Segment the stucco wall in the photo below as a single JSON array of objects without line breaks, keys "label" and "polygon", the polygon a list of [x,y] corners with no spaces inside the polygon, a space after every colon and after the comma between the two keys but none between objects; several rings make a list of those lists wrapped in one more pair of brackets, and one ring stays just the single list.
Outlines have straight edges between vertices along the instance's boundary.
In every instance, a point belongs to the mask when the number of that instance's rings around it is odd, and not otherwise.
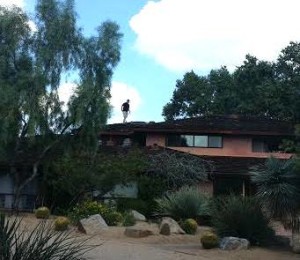
[{"label": "stucco wall", "polygon": [[[267,158],[271,155],[278,158],[286,159],[291,157],[291,154],[285,153],[272,153],[252,152],[252,137],[227,136],[223,136],[223,148],[210,148],[188,147],[167,147],[175,150],[185,152],[196,155],[219,156],[245,157]],[[156,144],[160,146],[165,146],[165,136],[162,134],[148,134],[146,142],[147,146],[151,146]]]},{"label": "stucco wall", "polygon": [[160,134],[147,134],[146,139],[146,146],[152,146],[154,145],[163,146],[164,148],[165,144],[165,136]]}]

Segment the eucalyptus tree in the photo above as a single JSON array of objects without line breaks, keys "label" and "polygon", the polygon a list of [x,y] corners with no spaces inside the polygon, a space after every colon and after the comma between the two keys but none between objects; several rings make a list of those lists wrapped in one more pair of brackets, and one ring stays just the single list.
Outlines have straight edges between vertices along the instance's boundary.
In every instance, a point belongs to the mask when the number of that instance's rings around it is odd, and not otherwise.
[{"label": "eucalyptus tree", "polygon": [[[0,138],[1,160],[9,164],[10,172],[14,177],[16,185],[14,207],[18,207],[19,199],[22,189],[30,182],[37,177],[41,163],[47,161],[48,156],[59,152],[67,147],[67,141],[60,145],[63,140],[70,140],[66,134],[72,135],[76,132],[83,141],[80,148],[90,148],[94,153],[96,145],[96,134],[100,127],[105,124],[109,114],[110,85],[113,71],[120,59],[120,44],[122,36],[116,23],[108,21],[101,24],[97,29],[95,36],[88,38],[83,36],[81,29],[77,26],[74,0],[38,0],[36,5],[34,21],[37,29],[32,31],[29,26],[29,16],[17,7],[10,9],[0,7],[0,107]],[[65,75],[72,75],[76,73],[79,75],[77,82],[78,88],[67,105],[62,103],[57,92]]]}]

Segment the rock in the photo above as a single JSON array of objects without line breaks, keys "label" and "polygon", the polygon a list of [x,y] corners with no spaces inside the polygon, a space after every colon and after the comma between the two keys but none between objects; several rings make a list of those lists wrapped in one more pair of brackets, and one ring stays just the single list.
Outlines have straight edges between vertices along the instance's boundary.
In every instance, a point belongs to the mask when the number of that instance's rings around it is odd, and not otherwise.
[{"label": "rock", "polygon": [[94,214],[96,215],[91,215],[90,217],[82,219],[79,221],[79,225],[78,229],[82,232],[89,235],[93,235],[98,233],[108,228],[108,226],[107,224],[100,214]]},{"label": "rock", "polygon": [[161,222],[160,227],[160,234],[163,228],[165,230],[162,232],[167,232],[167,227],[165,226],[169,226],[170,234],[185,234],[185,232],[179,225],[175,220],[169,217],[164,217]]},{"label": "rock", "polygon": [[171,234],[170,225],[167,223],[163,223],[165,224],[161,225],[160,232],[160,234],[168,236]]},{"label": "rock", "polygon": [[149,236],[154,234],[152,230],[140,228],[135,226],[131,227],[127,227],[124,232],[125,235],[129,237],[140,238]]},{"label": "rock", "polygon": [[146,221],[146,220],[145,216],[140,213],[139,212],[135,210],[131,210],[131,212],[133,216],[136,221]]},{"label": "rock", "polygon": [[225,237],[221,239],[220,244],[220,248],[224,250],[234,250],[249,249],[250,245],[250,242],[246,239],[235,237]]}]

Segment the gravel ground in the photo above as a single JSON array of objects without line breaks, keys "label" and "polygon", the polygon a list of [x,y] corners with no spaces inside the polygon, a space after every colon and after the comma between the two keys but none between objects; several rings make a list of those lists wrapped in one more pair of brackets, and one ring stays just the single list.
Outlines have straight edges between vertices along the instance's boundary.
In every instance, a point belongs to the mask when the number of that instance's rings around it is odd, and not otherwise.
[{"label": "gravel ground", "polygon": [[[200,227],[196,235],[177,235],[165,236],[157,234],[142,238],[129,238],[124,235],[125,227],[109,227],[108,229],[90,238],[89,244],[96,245],[101,245],[86,253],[87,259],[92,260],[179,260],[204,260],[208,259],[217,260],[221,259],[240,260],[287,260],[300,259],[300,255],[294,254],[289,250],[276,248],[272,249],[250,247],[252,248],[248,250],[234,251],[226,251],[218,249],[214,249],[206,250],[201,248],[200,241],[200,236],[203,231],[207,230],[207,227]],[[22,217],[22,227],[26,229],[31,229],[39,222],[31,213]],[[89,236],[79,233],[74,227],[72,233],[75,237],[82,238],[89,238]],[[286,237],[290,235],[288,232],[285,232]],[[280,234],[284,232],[280,229],[278,229]],[[155,228],[154,223],[151,227]],[[47,220],[52,221],[53,219]]]}]

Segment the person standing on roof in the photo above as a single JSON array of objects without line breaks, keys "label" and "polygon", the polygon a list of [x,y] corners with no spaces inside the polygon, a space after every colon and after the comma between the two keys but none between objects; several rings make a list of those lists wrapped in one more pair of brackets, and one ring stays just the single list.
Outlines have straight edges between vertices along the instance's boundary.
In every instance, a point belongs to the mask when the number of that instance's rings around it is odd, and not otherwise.
[{"label": "person standing on roof", "polygon": [[127,101],[122,104],[121,109],[121,110],[123,114],[123,123],[125,123],[129,113],[130,113],[130,106],[129,104],[130,100],[128,99]]}]

